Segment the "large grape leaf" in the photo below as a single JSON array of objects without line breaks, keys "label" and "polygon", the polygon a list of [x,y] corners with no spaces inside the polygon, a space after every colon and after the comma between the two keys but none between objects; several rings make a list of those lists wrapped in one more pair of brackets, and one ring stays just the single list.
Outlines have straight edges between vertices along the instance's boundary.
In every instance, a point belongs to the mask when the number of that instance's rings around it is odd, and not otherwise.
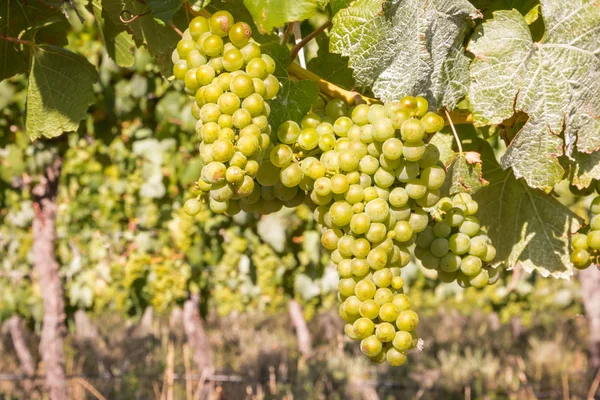
[{"label": "large grape leaf", "polygon": [[28,135],[32,139],[43,137],[51,138],[59,136],[64,132],[73,131],[77,129],[81,120],[85,117],[88,106],[94,103],[95,99],[93,85],[97,78],[96,68],[83,57],[58,46],[45,45],[34,47],[33,58],[27,94],[27,106],[26,127]]},{"label": "large grape leaf", "polygon": [[436,109],[442,106],[453,108],[465,94],[469,83],[468,68],[469,61],[464,52],[463,42],[471,20],[479,14],[467,0],[397,0],[391,1],[358,0],[349,7],[338,12],[333,19],[330,50],[348,57],[357,85],[372,87],[375,95],[385,102],[398,99],[407,94],[425,96],[429,101],[431,106]]},{"label": "large grape leaf", "polygon": [[286,67],[289,63],[289,51],[286,46],[272,43],[261,46],[263,52],[270,55],[275,61],[277,66],[274,75],[279,79],[281,86],[276,98],[270,102],[271,110],[269,121],[273,129],[277,129],[280,124],[288,120],[300,121],[303,116],[309,111],[312,105],[317,99],[319,92],[318,86],[316,82],[307,80],[296,82],[290,79]]},{"label": "large grape leaf", "polygon": [[263,32],[270,32],[273,28],[281,26],[288,22],[297,21],[301,21],[310,18],[317,10],[317,0],[244,0],[244,4],[252,16],[258,28]]},{"label": "large grape leaf", "polygon": [[0,6],[0,34],[7,38],[0,38],[0,80],[10,77],[18,73],[26,72],[29,67],[29,60],[31,44],[22,44],[15,42],[15,39],[23,39],[30,42],[36,36],[36,41],[50,43],[58,45],[67,45],[66,32],[69,26],[64,17],[59,11],[49,7],[38,0],[33,0],[25,2],[13,0],[5,0]]},{"label": "large grape leaf", "polygon": [[559,157],[565,154],[571,157],[576,150],[588,154],[600,148],[600,60],[597,55],[600,50],[600,0],[577,0],[565,2],[558,0],[542,0],[541,5],[546,31],[540,42],[534,42],[525,18],[515,9],[494,12],[494,19],[486,22],[478,28],[468,48],[476,57],[471,66],[471,84],[469,94],[473,112],[474,121],[477,125],[496,124],[512,116],[515,111],[523,111],[529,115],[529,119],[512,143],[502,159],[503,168],[512,167],[517,177],[523,177],[531,187],[548,189],[562,179],[564,171],[559,162]]},{"label": "large grape leaf", "polygon": [[93,9],[103,42],[108,54],[119,66],[126,67],[132,66],[135,60],[134,56],[135,44],[130,33],[126,32],[124,26],[117,26],[102,8],[101,4],[101,0],[93,0],[92,5]]},{"label": "large grape leaf", "polygon": [[323,34],[318,36],[316,40],[319,47],[317,56],[309,61],[306,68],[308,69],[327,81],[348,89],[352,89],[354,86],[354,80],[352,74],[352,70],[348,68],[348,59],[338,54],[332,53],[329,52],[329,40],[327,36]]},{"label": "large grape leaf", "polygon": [[496,160],[493,150],[487,142],[479,138],[472,147],[482,153],[484,178],[492,183],[481,189],[474,197],[479,203],[478,215],[483,225],[487,227],[489,235],[497,249],[496,263],[505,263],[509,269],[521,264],[527,272],[538,271],[543,277],[550,276],[557,278],[569,278],[572,274],[573,266],[569,259],[570,249],[570,234],[580,228],[581,222],[577,216],[557,200],[539,189],[530,188],[522,179],[517,179],[511,169],[503,170]]},{"label": "large grape leaf", "polygon": [[[159,66],[163,75],[167,76],[171,74],[171,54],[180,38],[178,34],[170,26],[166,26],[154,19],[150,12],[151,10],[145,2],[139,2],[135,0],[102,0],[102,8],[106,11],[105,22],[109,19],[114,23],[116,29],[126,29],[131,32],[138,47],[142,45],[146,46],[151,54],[156,57]],[[138,16],[129,23],[123,23],[120,18],[131,19]]]}]

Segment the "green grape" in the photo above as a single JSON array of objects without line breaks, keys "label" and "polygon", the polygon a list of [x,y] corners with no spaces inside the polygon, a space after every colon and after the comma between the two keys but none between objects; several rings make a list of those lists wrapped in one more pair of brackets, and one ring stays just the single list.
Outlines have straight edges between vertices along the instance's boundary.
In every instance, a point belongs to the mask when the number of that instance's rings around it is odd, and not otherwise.
[{"label": "green grape", "polygon": [[363,339],[371,336],[374,332],[375,326],[372,320],[368,318],[362,317],[355,321],[353,325],[353,329],[356,335],[359,339]]},{"label": "green grape", "polygon": [[436,223],[433,227],[433,231],[434,235],[438,238],[445,238],[449,236],[452,230],[449,224],[443,221],[441,221]]},{"label": "green grape", "polygon": [[428,214],[423,210],[416,209],[412,212],[409,219],[409,222],[415,233],[422,232],[427,227],[429,218]]},{"label": "green grape", "polygon": [[392,123],[390,119],[384,118],[372,122],[373,128],[373,137],[380,142],[384,142],[389,139],[394,137],[395,130]]},{"label": "green grape", "polygon": [[[419,141],[409,142],[408,141],[404,143],[403,152],[404,158],[408,161],[412,162],[416,162],[420,160],[423,156],[425,152],[425,144],[420,139]],[[418,168],[418,163],[417,166]]]},{"label": "green grape", "polygon": [[210,31],[209,21],[205,17],[197,16],[192,19],[189,25],[189,29],[192,39],[197,40],[202,34]]},{"label": "green grape", "polygon": [[367,262],[363,259],[356,258],[351,260],[346,260],[344,261],[349,261],[351,266],[352,272],[352,274],[358,277],[362,277],[368,274],[370,270],[370,268]]},{"label": "green grape", "polygon": [[231,49],[224,53],[222,61],[224,69],[228,71],[236,71],[242,68],[244,63],[243,56],[239,50],[235,49]]},{"label": "green grape", "polygon": [[[354,295],[356,290],[357,284],[353,278],[347,278],[345,279],[340,279],[338,283],[338,290],[342,296],[346,296],[346,297]],[[356,296],[360,299],[358,295]]]},{"label": "green grape", "polygon": [[588,233],[588,247],[594,250],[600,250],[600,230],[595,230]]},{"label": "green grape", "polygon": [[222,140],[232,141],[235,140],[235,132],[230,128],[223,128],[219,130],[218,138]]},{"label": "green grape", "polygon": [[188,90],[193,93],[194,92],[199,89],[201,85],[200,84],[197,78],[196,74],[196,70],[192,69],[191,69],[186,72],[186,73],[184,77],[184,84],[187,90]]},{"label": "green grape", "polygon": [[460,267],[462,260],[460,256],[451,252],[446,254],[440,258],[439,267],[441,270],[450,273],[458,271]]},{"label": "green grape", "polygon": [[382,149],[383,155],[387,158],[391,160],[396,160],[400,158],[402,154],[403,145],[401,140],[397,138],[390,138],[383,143]]},{"label": "green grape", "polygon": [[326,115],[332,118],[336,119],[345,116],[347,112],[347,107],[344,101],[339,99],[331,99],[327,104],[325,108]]},{"label": "green grape", "polygon": [[590,229],[595,230],[600,230],[600,215],[594,215],[591,219],[589,226],[590,226]]},{"label": "green grape", "polygon": [[434,133],[440,131],[444,126],[444,120],[441,116],[437,114],[432,112],[427,112],[421,119],[422,126],[424,127],[425,132],[430,133]]},{"label": "green grape", "polygon": [[436,165],[439,161],[440,155],[439,149],[433,143],[428,143],[425,147],[425,152],[422,158],[418,162],[420,167],[423,169]]},{"label": "green grape", "polygon": [[247,175],[251,177],[256,177],[258,171],[260,166],[258,162],[254,160],[248,160],[244,169],[245,170]]},{"label": "green grape", "polygon": [[216,12],[210,17],[209,21],[210,29],[212,33],[221,37],[227,36],[232,27],[234,23],[233,15],[227,11],[222,10]]},{"label": "green grape", "polygon": [[448,253],[449,249],[449,243],[447,239],[445,238],[437,238],[432,241],[430,249],[432,254],[436,257],[440,258],[444,256]]},{"label": "green grape", "polygon": [[600,213],[600,196],[596,196],[592,201],[592,202],[590,206],[590,212],[595,215],[599,215]]},{"label": "green grape", "polygon": [[371,335],[361,341],[360,348],[362,352],[366,355],[370,357],[374,357],[378,355],[382,350],[382,345],[381,341],[379,341],[375,335]]},{"label": "green grape", "polygon": [[229,39],[236,47],[241,48],[247,45],[252,36],[252,31],[250,27],[247,23],[243,22],[238,22],[233,25],[229,31]]},{"label": "green grape", "polygon": [[[393,293],[390,289],[386,288],[379,288],[376,292],[374,299],[380,306],[380,319],[382,314],[381,310],[384,305],[389,303],[391,304],[393,300]],[[390,307],[385,307],[388,308]]]},{"label": "green grape", "polygon": [[218,139],[220,140],[215,141],[212,147],[213,160],[221,162],[225,162],[230,160],[234,153],[234,147],[232,143],[228,140],[224,140]]},{"label": "green grape", "polygon": [[[359,310],[361,316],[367,318],[372,319],[376,319],[378,316],[380,307],[378,303],[373,300],[369,299],[363,301],[361,305]],[[360,283],[356,285],[358,286],[361,283],[359,282]]]},{"label": "green grape", "polygon": [[425,134],[425,130],[420,120],[413,118],[406,120],[402,125],[401,130],[402,137],[405,141],[414,142],[421,141]]},{"label": "green grape", "polygon": [[269,161],[263,161],[260,165],[256,175],[257,180],[261,186],[272,186],[276,184],[279,180],[280,170]]},{"label": "green grape", "polygon": [[414,99],[416,99],[417,107],[416,115],[419,116],[423,116],[427,113],[429,106],[428,102],[425,98],[418,96]]},{"label": "green grape", "polygon": [[371,225],[370,219],[366,213],[359,213],[353,215],[350,222],[350,227],[353,233],[358,235],[366,233],[369,229]]},{"label": "green grape", "polygon": [[253,193],[255,186],[254,180],[249,176],[247,174],[243,179],[242,183],[237,187],[235,192],[238,196],[242,197],[246,197],[250,196]]},{"label": "green grape", "polygon": [[392,302],[400,312],[410,309],[411,305],[409,298],[404,294],[395,294]]},{"label": "green grape", "polygon": [[249,97],[254,91],[254,85],[251,77],[245,74],[237,74],[231,79],[230,86],[230,90],[235,94],[241,98]]},{"label": "green grape", "polygon": [[234,127],[238,129],[242,129],[248,126],[252,123],[252,116],[246,109],[240,108],[233,113],[232,118],[232,123]]},{"label": "green grape", "polygon": [[404,365],[407,359],[407,355],[402,352],[398,351],[394,348],[389,348],[391,349],[388,349],[385,355],[386,355],[386,359],[388,363],[392,366],[396,367]]},{"label": "green grape", "polygon": [[377,104],[370,106],[367,115],[369,123],[373,124],[377,121],[386,118],[386,111],[384,107],[384,106]]},{"label": "green grape", "polygon": [[194,50],[190,52],[186,58],[187,64],[192,68],[198,68],[198,67],[207,63],[207,59],[198,50]]},{"label": "green grape", "polygon": [[216,73],[214,69],[209,65],[202,65],[196,69],[196,78],[199,84],[204,86],[209,84],[212,83],[215,78]]},{"label": "green grape", "polygon": [[293,160],[294,155],[292,149],[288,146],[284,144],[281,144],[274,147],[271,151],[270,155],[270,159],[271,163],[277,167],[282,168],[288,166]]},{"label": "green grape", "polygon": [[188,66],[186,61],[184,60],[179,60],[174,64],[173,69],[173,73],[176,79],[180,80],[184,80],[185,77],[188,71]]},{"label": "green grape", "polygon": [[467,253],[470,247],[470,239],[468,235],[461,233],[456,233],[449,237],[449,248],[453,253],[461,255]]},{"label": "green grape", "polygon": [[321,196],[325,196],[331,193],[331,181],[329,178],[325,177],[319,177],[314,183],[314,190],[317,194]]},{"label": "green grape", "polygon": [[338,245],[338,251],[339,249],[341,255],[345,257],[351,257],[352,255],[352,245],[355,239],[351,236],[349,235],[345,235],[339,240]]},{"label": "green grape", "polygon": [[337,226],[342,227],[348,225],[353,215],[352,206],[346,202],[338,201],[333,204],[330,209],[330,213],[334,224]]},{"label": "green grape", "polygon": [[386,266],[388,259],[387,254],[384,250],[376,248],[377,249],[372,249],[369,253],[367,257],[367,261],[371,268],[375,270],[380,270]]},{"label": "green grape", "polygon": [[245,46],[240,49],[244,58],[244,63],[249,63],[251,59],[260,58],[261,56],[261,51],[259,45],[253,42],[250,42]]},{"label": "green grape", "polygon": [[208,65],[212,67],[215,71],[217,75],[222,73],[224,68],[223,65],[223,58],[221,57],[213,57],[208,61]]},{"label": "green grape", "polygon": [[358,298],[360,300],[364,302],[373,298],[377,289],[376,285],[372,281],[367,279],[363,279],[357,283],[354,288],[354,293]]},{"label": "green grape", "polygon": [[344,234],[339,230],[329,229],[323,233],[321,237],[321,242],[326,249],[332,251],[336,249],[339,240]]},{"label": "green grape", "polygon": [[249,157],[256,153],[259,149],[260,144],[258,139],[254,136],[250,135],[246,135],[241,137],[240,137],[236,144],[237,150],[242,153],[245,157]]},{"label": "green grape", "polygon": [[390,192],[389,199],[388,199],[391,206],[396,207],[402,207],[408,203],[409,197],[405,189],[405,188],[400,187],[396,187]]},{"label": "green grape", "polygon": [[266,78],[269,74],[267,70],[267,65],[262,58],[256,58],[249,60],[245,70],[248,76],[262,80]]},{"label": "green grape", "polygon": [[223,163],[214,161],[206,165],[202,168],[201,177],[205,182],[213,184],[221,182],[225,179],[226,167]]},{"label": "green grape", "polygon": [[368,124],[369,120],[368,119],[368,113],[370,108],[368,105],[364,104],[360,104],[360,105],[355,106],[351,113],[351,118],[354,123],[362,126]]},{"label": "green grape", "polygon": [[198,199],[194,198],[189,198],[184,204],[184,210],[188,215],[193,216],[197,215],[200,211],[202,207],[201,203]]},{"label": "green grape", "polygon": [[177,52],[179,55],[181,59],[185,59],[189,54],[189,53],[195,49],[195,42],[192,40],[183,39],[178,42],[177,47]]},{"label": "green grape", "polygon": [[589,248],[587,240],[587,235],[580,233],[578,233],[572,236],[572,245],[574,249],[585,249],[587,250]]},{"label": "green grape", "polygon": [[588,267],[591,263],[590,255],[588,251],[584,249],[577,249],[572,252],[570,259],[574,266],[578,269],[584,269]]},{"label": "green grape", "polygon": [[486,255],[488,242],[489,240],[487,236],[474,236],[470,241],[469,254],[475,256],[479,258],[484,258]]},{"label": "green grape", "polygon": [[408,196],[412,199],[419,199],[425,196],[427,192],[427,187],[421,178],[411,180],[406,184],[405,189]]},{"label": "green grape", "polygon": [[[395,322],[400,312],[398,308],[393,302],[393,296],[391,300],[380,305],[379,312],[379,316],[380,320],[387,322]],[[379,288],[378,290],[388,290],[390,289],[384,288]]]},{"label": "green grape", "polygon": [[202,49],[205,54],[211,57],[215,57],[220,55],[223,50],[223,41],[220,36],[215,35],[211,35],[204,39],[202,45]]},{"label": "green grape", "polygon": [[250,113],[252,117],[256,117],[260,116],[264,109],[265,102],[261,96],[255,93],[254,93],[246,97],[242,102],[242,107]]},{"label": "green grape", "polygon": [[402,98],[399,102],[402,108],[403,109],[410,113],[411,116],[416,114],[418,111],[418,106],[417,101],[414,97],[410,96],[406,96]]},{"label": "green grape", "polygon": [[268,100],[275,98],[279,90],[279,82],[276,77],[270,74],[264,79],[265,93],[265,94],[264,98]]},{"label": "green grape", "polygon": [[261,57],[264,62],[265,62],[268,74],[274,74],[276,69],[276,64],[274,60],[270,56],[266,54],[262,54]]},{"label": "green grape", "polygon": [[225,202],[231,199],[233,195],[234,191],[231,185],[225,181],[219,183],[213,184],[210,193],[211,200],[215,200],[219,202]]},{"label": "green grape", "polygon": [[331,191],[335,194],[341,194],[345,193],[348,189],[350,184],[346,175],[340,174],[335,174],[331,179]]},{"label": "green grape", "polygon": [[395,180],[394,174],[387,170],[383,168],[379,168],[375,173],[373,177],[376,185],[380,188],[386,189],[390,187],[394,184]]},{"label": "green grape", "polygon": [[296,163],[293,163],[288,166],[282,169],[280,175],[281,182],[284,186],[289,187],[294,187],[298,186],[303,177],[300,166]]},{"label": "green grape", "polygon": [[474,287],[480,289],[488,285],[489,281],[489,275],[487,270],[483,269],[479,274],[473,277],[469,277],[469,284]]},{"label": "green grape", "polygon": [[365,212],[369,217],[371,221],[376,222],[380,222],[384,221],[388,218],[390,211],[389,205],[385,200],[381,199],[375,199],[368,202],[365,207]]},{"label": "green grape", "polygon": [[396,171],[396,178],[401,182],[405,183],[410,181],[416,179],[419,174],[420,168],[418,163],[408,162],[401,165]]},{"label": "green grape", "polygon": [[438,166],[429,167],[424,169],[421,173],[421,179],[430,190],[439,189],[443,185],[446,178],[446,174],[443,168]]},{"label": "green grape", "polygon": [[219,98],[223,94],[223,90],[222,89],[217,83],[213,81],[214,82],[202,88],[202,92],[203,98],[206,103],[217,103]]},{"label": "green grape", "polygon": [[406,332],[414,331],[418,325],[419,321],[418,315],[414,311],[410,310],[403,310],[399,315],[396,321],[396,325],[400,331],[408,331]]},{"label": "green grape", "polygon": [[356,184],[351,184],[346,192],[344,197],[346,201],[352,205],[356,204],[360,202],[364,199],[364,191],[362,187],[360,185]]},{"label": "green grape", "polygon": [[478,275],[482,268],[482,263],[480,258],[470,255],[468,255],[462,259],[460,269],[465,275],[469,276],[473,276]]},{"label": "green grape", "polygon": [[201,137],[204,142],[208,144],[214,143],[218,138],[220,128],[218,124],[214,122],[209,122],[202,125],[201,133]]},{"label": "green grape", "polygon": [[398,221],[394,229],[394,239],[401,243],[407,242],[411,240],[413,236],[413,229],[409,222],[405,221]]},{"label": "green grape", "polygon": [[396,350],[401,352],[409,350],[413,348],[413,337],[409,332],[405,331],[396,331],[392,344]]},{"label": "green grape", "polygon": [[382,288],[386,288],[390,286],[393,278],[393,276],[391,272],[388,268],[384,268],[379,270],[378,270],[373,273],[373,281],[376,285],[377,287]]},{"label": "green grape", "polygon": [[482,261],[486,263],[490,263],[491,262],[495,259],[496,255],[496,250],[494,246],[490,244],[488,244],[485,256],[482,257]]},{"label": "green grape", "polygon": [[235,111],[239,109],[241,103],[239,97],[233,93],[227,92],[220,95],[217,101],[217,104],[221,113],[226,114],[233,115]]},{"label": "green grape", "polygon": [[480,227],[479,220],[475,217],[471,216],[467,216],[462,223],[459,228],[460,233],[463,233],[471,237],[475,236],[479,233]]},{"label": "green grape", "polygon": [[311,150],[317,147],[319,143],[319,138],[318,134],[314,128],[304,128],[300,133],[297,140],[298,145],[304,150]]},{"label": "green grape", "polygon": [[375,333],[376,336],[379,341],[385,343],[390,342],[394,339],[396,331],[395,327],[391,323],[387,322],[381,322],[377,327]]},{"label": "green grape", "polygon": [[427,208],[435,206],[441,198],[440,191],[437,189],[432,191],[428,190],[427,190],[425,195],[419,199],[416,200],[416,203],[420,206],[424,208]]},{"label": "green grape", "polygon": [[446,211],[446,215],[444,216],[444,220],[448,225],[452,227],[456,227],[460,226],[463,222],[465,218],[465,216],[464,211],[459,208],[454,207]]}]

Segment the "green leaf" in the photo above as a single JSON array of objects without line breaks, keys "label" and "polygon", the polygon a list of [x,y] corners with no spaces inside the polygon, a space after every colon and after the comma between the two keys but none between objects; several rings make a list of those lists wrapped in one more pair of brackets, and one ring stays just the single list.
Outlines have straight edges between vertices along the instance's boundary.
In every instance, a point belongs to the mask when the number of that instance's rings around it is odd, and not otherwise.
[{"label": "green leaf", "polygon": [[336,14],[341,10],[344,8],[348,7],[352,1],[353,0],[332,0],[329,2],[329,6],[331,10],[331,14],[332,16]]},{"label": "green leaf", "polygon": [[593,183],[593,179],[598,179],[600,176],[600,151],[597,151],[590,154],[575,152],[572,156],[573,160],[572,164],[573,174],[573,178],[572,180],[573,184],[580,188],[587,188]]},{"label": "green leaf", "polygon": [[[482,164],[480,154],[474,151],[468,151],[460,153],[454,151],[453,146],[455,140],[453,134],[444,131],[436,133],[428,143],[433,144],[440,150],[440,160],[446,168],[447,172],[447,178],[442,191],[444,193],[454,194],[464,192],[473,194],[490,183],[482,177]],[[474,138],[476,134],[465,128],[465,136],[470,136]],[[462,132],[459,131],[459,136],[463,138]]]},{"label": "green leaf", "polygon": [[317,83],[313,81],[306,80],[295,82],[289,78],[286,67],[289,63],[289,51],[286,46],[277,44],[268,44],[261,47],[265,54],[269,54],[276,62],[276,70],[274,75],[279,79],[281,86],[276,98],[270,102],[271,110],[269,121],[273,129],[277,129],[282,123],[288,120],[300,121],[304,117],[318,97],[319,91]]},{"label": "green leaf", "polygon": [[[180,38],[176,32],[169,26],[165,26],[158,22],[149,14],[150,10],[148,6],[135,0],[102,0],[102,5],[107,14],[105,21],[109,19],[116,25],[117,29],[127,29],[131,31],[137,46],[146,45],[150,53],[155,57],[163,75],[168,76],[171,74],[171,54]],[[130,18],[133,16],[139,16],[135,20],[126,25],[121,22],[119,18],[123,12],[123,18]]]},{"label": "green leaf", "polygon": [[354,88],[354,80],[352,74],[352,70],[348,68],[348,58],[329,52],[329,38],[323,34],[318,36],[316,40],[319,47],[317,56],[309,61],[307,65],[307,68],[324,79],[339,86],[349,89]]},{"label": "green leaf", "polygon": [[26,126],[28,135],[32,139],[43,137],[50,138],[59,136],[64,132],[77,130],[80,120],[85,119],[88,106],[94,103],[95,99],[93,85],[98,77],[95,68],[85,58],[60,47],[48,45],[35,47],[33,58],[27,95],[27,109]]},{"label": "green leaf", "polygon": [[125,31],[123,26],[116,25],[102,8],[101,4],[101,0],[94,0],[92,4],[94,13],[102,38],[105,47],[109,56],[114,60],[116,64],[122,67],[129,67],[133,65],[135,60],[134,54],[135,50],[135,44],[131,35]]},{"label": "green leaf", "polygon": [[510,117],[516,111],[523,111],[529,115],[529,119],[512,143],[502,159],[503,168],[512,167],[517,177],[523,177],[531,187],[549,189],[562,179],[564,172],[558,158],[565,154],[571,158],[576,150],[588,154],[600,149],[600,61],[597,56],[600,49],[600,7],[597,1],[585,0],[566,2],[555,0],[542,0],[541,7],[547,32],[540,42],[534,42],[530,30],[523,16],[515,10],[494,12],[494,19],[486,22],[477,29],[468,48],[476,57],[471,66],[472,81],[469,93],[475,124],[480,125],[497,124]]},{"label": "green leaf", "polygon": [[182,5],[183,0],[148,0],[147,3],[150,8],[152,12],[153,17],[158,20],[165,24],[172,20],[173,16]]},{"label": "green leaf", "polygon": [[488,233],[497,249],[496,264],[505,263],[510,269],[520,263],[527,272],[537,271],[544,277],[551,276],[555,278],[569,278],[572,274],[573,266],[569,259],[570,249],[570,234],[577,231],[581,226],[579,218],[565,206],[552,197],[540,190],[531,188],[523,181],[516,178],[511,169],[503,170],[497,161],[490,145],[479,138],[472,150],[478,150],[483,156],[483,176],[491,183],[479,191],[474,197],[479,204],[478,216],[484,226],[488,227]]},{"label": "green leaf", "polygon": [[466,93],[469,81],[468,70],[468,59],[464,53],[463,42],[471,21],[477,14],[476,10],[467,0],[423,0],[389,1],[358,0],[349,7],[342,10],[333,18],[330,50],[348,57],[357,85],[371,87],[376,96],[385,102],[396,100],[407,94],[425,96],[433,109],[443,106],[453,108]]},{"label": "green leaf", "polygon": [[315,14],[317,10],[317,0],[244,0],[244,4],[252,16],[258,28],[263,32],[270,32],[273,28],[282,26],[286,23],[294,21],[302,21],[309,18]]}]

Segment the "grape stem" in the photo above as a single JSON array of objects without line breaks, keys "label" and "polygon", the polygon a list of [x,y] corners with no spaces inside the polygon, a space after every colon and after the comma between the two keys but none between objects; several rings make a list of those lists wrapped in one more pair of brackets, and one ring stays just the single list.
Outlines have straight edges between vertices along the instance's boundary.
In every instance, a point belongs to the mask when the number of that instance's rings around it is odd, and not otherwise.
[{"label": "grape stem", "polygon": [[292,50],[290,54],[290,61],[293,62],[302,48],[315,37],[333,24],[331,21],[327,21],[296,44]]},{"label": "grape stem", "polygon": [[172,22],[174,21],[170,21],[169,23],[171,27],[179,36],[183,36],[183,34],[179,28]]},{"label": "grape stem", "polygon": [[454,125],[451,117],[450,114],[446,108],[444,108],[444,111],[452,131],[458,147],[459,153],[462,154],[463,152],[462,145]]},{"label": "grape stem", "polygon": [[351,105],[364,103],[369,104],[378,104],[382,103],[378,100],[364,96],[356,92],[346,90],[327,81],[312,72],[302,68],[299,64],[292,62],[288,69],[289,74],[299,80],[311,80],[317,82],[320,91],[331,98],[338,98],[344,100],[347,104]]},{"label": "grape stem", "polygon": [[32,46],[35,44],[31,41],[22,39],[11,37],[1,34],[0,35],[0,39],[19,44],[27,45]]}]

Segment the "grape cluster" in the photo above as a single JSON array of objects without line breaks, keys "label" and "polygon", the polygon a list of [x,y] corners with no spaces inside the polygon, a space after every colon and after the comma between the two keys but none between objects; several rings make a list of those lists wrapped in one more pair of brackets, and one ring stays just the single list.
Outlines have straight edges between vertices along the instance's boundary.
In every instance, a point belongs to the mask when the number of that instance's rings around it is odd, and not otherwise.
[{"label": "grape cluster", "polygon": [[[198,16],[192,20],[172,56],[174,77],[185,84],[185,91],[196,99],[191,111],[198,122],[195,129],[202,139],[200,147],[200,156],[204,164],[197,186],[208,200],[211,210],[217,213],[237,214],[242,206],[238,200],[245,199],[248,204],[257,201],[260,191],[256,189],[255,181],[264,153],[270,145],[270,126],[268,120],[270,108],[266,101],[275,97],[279,89],[279,82],[273,74],[275,70],[275,61],[269,56],[261,53],[260,46],[252,40],[251,26],[243,22],[234,23],[232,15],[226,11],[218,11],[209,18]],[[200,198],[192,198],[185,203],[185,211],[194,216],[200,209]]]},{"label": "grape cluster", "polygon": [[593,199],[590,207],[590,211],[592,215],[589,226],[589,230],[587,234],[583,233],[578,233],[572,237],[572,243],[573,251],[571,255],[571,261],[577,269],[584,269],[588,267],[592,264],[600,265],[600,183],[598,183],[596,187],[596,192],[598,195]]},{"label": "grape cluster", "polygon": [[[314,209],[314,218],[323,228],[321,240],[324,247],[331,252],[331,259],[336,264],[341,279],[338,286],[341,299],[340,314],[347,323],[345,330],[350,339],[361,340],[361,351],[376,362],[388,361],[393,366],[402,365],[406,360],[406,352],[416,346],[417,340],[414,331],[418,324],[418,316],[410,307],[410,301],[403,291],[403,280],[399,270],[410,262],[409,246],[414,242],[416,233],[423,231],[428,225],[430,215],[422,208],[434,206],[440,198],[439,190],[445,179],[445,170],[438,166],[439,152],[435,146],[425,144],[423,140],[427,133],[434,133],[444,126],[444,120],[436,114],[428,112],[428,102],[422,98],[405,97],[400,101],[382,105],[359,105],[349,110],[341,100],[332,100],[322,108],[316,107],[298,124],[290,121],[278,129],[278,139],[286,146],[285,153],[289,154],[292,146],[296,146],[299,159],[296,173],[289,175],[290,180],[281,183],[307,190]],[[276,155],[270,159],[273,164],[280,163]]]},{"label": "grape cluster", "polygon": [[494,284],[499,278],[498,270],[489,266],[490,262],[495,258],[496,250],[486,232],[482,230],[478,219],[474,216],[478,209],[478,204],[466,193],[460,193],[450,198],[444,197],[438,202],[434,216],[429,224],[416,238],[415,256],[419,259],[425,268],[434,269],[438,272],[438,278],[444,282],[452,282],[456,280],[460,286],[481,288],[489,284]]}]

